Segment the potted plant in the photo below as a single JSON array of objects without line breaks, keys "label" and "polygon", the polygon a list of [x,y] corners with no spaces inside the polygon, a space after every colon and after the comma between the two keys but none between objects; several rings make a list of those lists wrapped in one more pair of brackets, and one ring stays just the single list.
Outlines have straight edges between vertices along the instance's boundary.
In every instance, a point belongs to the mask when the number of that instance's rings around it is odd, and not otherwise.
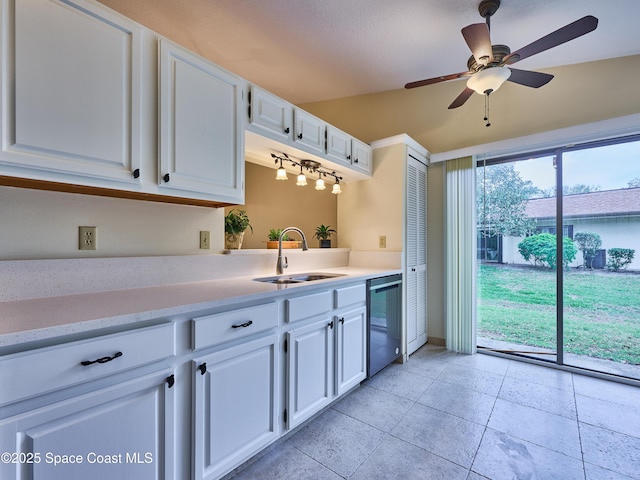
[{"label": "potted plant", "polygon": [[238,210],[232,209],[225,217],[225,249],[240,249],[245,231],[248,227],[253,233],[253,230],[245,210]]},{"label": "potted plant", "polygon": [[318,238],[320,248],[331,248],[331,241],[330,236],[337,231],[329,227],[322,224],[316,228],[314,238]]},{"label": "potted plant", "polygon": [[[279,237],[283,229],[270,229],[268,234],[267,249],[274,249],[278,248],[278,243]],[[282,248],[284,249],[299,248],[299,242],[291,239],[286,232],[282,239]]]}]

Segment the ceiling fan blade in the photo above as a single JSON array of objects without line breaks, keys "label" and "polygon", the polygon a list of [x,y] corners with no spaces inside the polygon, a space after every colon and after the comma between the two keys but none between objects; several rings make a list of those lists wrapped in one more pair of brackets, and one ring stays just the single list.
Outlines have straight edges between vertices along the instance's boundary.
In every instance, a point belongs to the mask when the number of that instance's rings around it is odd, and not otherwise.
[{"label": "ceiling fan blade", "polygon": [[493,53],[491,44],[489,26],[485,23],[478,23],[469,25],[461,30],[462,34],[474,57],[479,65],[486,65],[493,60]]},{"label": "ceiling fan blade", "polygon": [[442,76],[432,78],[408,83],[405,86],[406,89],[409,89],[433,84],[457,79],[468,76],[472,74],[471,72],[461,72],[459,73]]},{"label": "ceiling fan blade", "polygon": [[448,109],[453,109],[462,106],[471,96],[474,92],[475,91],[469,88],[467,86],[456,99],[449,105]]},{"label": "ceiling fan blade", "polygon": [[507,81],[534,88],[538,88],[546,84],[554,78],[554,76],[549,74],[532,71],[516,69],[509,67],[511,74]]},{"label": "ceiling fan blade", "polygon": [[589,15],[582,18],[559,29],[508,55],[504,57],[502,64],[509,65],[526,58],[554,47],[562,44],[579,37],[596,29],[598,22],[597,18]]}]

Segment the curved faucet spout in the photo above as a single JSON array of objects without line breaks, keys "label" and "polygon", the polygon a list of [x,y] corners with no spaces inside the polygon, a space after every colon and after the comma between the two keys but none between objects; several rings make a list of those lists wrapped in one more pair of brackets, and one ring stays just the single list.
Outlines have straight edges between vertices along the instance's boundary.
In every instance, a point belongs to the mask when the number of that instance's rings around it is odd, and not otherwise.
[{"label": "curved faucet spout", "polygon": [[302,230],[296,227],[287,227],[281,231],[278,241],[278,258],[277,260],[276,271],[278,275],[282,274],[288,266],[287,257],[282,258],[282,240],[285,234],[290,231],[295,231],[301,236],[302,240],[302,250],[304,251],[308,250],[307,241],[305,235]]}]

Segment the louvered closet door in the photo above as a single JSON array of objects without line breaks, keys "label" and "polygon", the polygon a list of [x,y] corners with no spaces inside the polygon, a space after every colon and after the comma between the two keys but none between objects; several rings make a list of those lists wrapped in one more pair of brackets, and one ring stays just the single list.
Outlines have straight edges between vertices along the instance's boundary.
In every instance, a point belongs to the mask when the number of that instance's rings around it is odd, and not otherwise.
[{"label": "louvered closet door", "polygon": [[426,243],[426,165],[409,156],[407,168],[406,209],[407,222],[406,231],[406,270],[405,284],[407,327],[407,353],[411,354],[427,341],[427,310]]}]

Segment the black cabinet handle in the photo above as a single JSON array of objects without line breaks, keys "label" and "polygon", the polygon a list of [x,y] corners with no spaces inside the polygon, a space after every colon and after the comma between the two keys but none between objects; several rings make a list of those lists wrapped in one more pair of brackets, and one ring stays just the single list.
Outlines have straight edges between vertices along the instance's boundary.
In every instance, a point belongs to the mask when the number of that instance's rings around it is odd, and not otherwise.
[{"label": "black cabinet handle", "polygon": [[353,162],[355,163],[359,163],[357,162],[359,161],[357,157],[356,160],[355,158]]},{"label": "black cabinet handle", "polygon": [[284,133],[287,134],[291,133],[290,132],[290,128],[288,126],[285,130],[284,128]]},{"label": "black cabinet handle", "polygon": [[346,158],[347,160],[351,160],[351,155],[347,155]]},{"label": "black cabinet handle", "polygon": [[170,177],[169,173],[166,173],[163,177],[163,181],[166,183],[168,183],[170,181]]},{"label": "black cabinet handle", "polygon": [[343,318],[345,317],[341,317],[339,320],[340,323],[343,324],[344,324],[345,319]]},{"label": "black cabinet handle", "polygon": [[166,381],[168,385],[168,388],[172,388],[174,386],[175,382],[175,376],[172,374],[166,378]]},{"label": "black cabinet handle", "polygon": [[135,169],[133,172],[133,177],[136,179],[140,177],[140,169]]},{"label": "black cabinet handle", "polygon": [[235,329],[238,328],[245,328],[251,326],[253,322],[251,320],[247,322],[240,324],[230,326]]},{"label": "black cabinet handle", "polygon": [[112,356],[108,356],[102,357],[92,361],[82,361],[80,365],[85,366],[91,365],[96,363],[100,363],[100,364],[109,362],[117,358],[122,356],[124,354],[121,352],[117,352]]},{"label": "black cabinet handle", "polygon": [[299,134],[298,134],[297,138],[300,139],[304,138],[303,137],[303,134],[301,133]]},{"label": "black cabinet handle", "polygon": [[328,325],[332,330],[334,326],[334,322],[332,321],[328,324]]},{"label": "black cabinet handle", "polygon": [[207,370],[207,366],[206,362],[197,367],[201,374],[202,375],[204,375],[205,374]]}]

